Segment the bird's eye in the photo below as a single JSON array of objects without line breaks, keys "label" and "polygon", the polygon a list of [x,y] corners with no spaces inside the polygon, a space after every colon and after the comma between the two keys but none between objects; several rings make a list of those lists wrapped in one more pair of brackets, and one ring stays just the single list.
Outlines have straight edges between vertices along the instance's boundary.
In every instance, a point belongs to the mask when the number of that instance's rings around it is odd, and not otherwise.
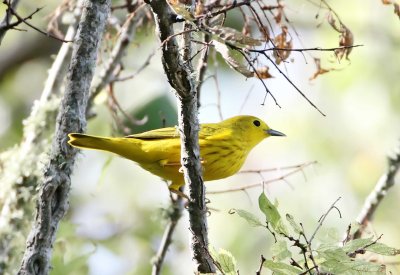
[{"label": "bird's eye", "polygon": [[259,127],[261,124],[259,120],[254,120],[253,123],[255,126]]}]

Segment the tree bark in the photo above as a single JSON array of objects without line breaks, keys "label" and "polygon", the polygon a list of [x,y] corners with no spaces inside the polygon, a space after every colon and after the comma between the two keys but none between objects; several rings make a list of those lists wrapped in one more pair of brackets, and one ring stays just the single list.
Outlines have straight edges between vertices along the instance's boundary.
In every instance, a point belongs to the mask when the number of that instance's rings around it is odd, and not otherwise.
[{"label": "tree bark", "polygon": [[[23,138],[20,144],[0,154],[0,180],[1,184],[0,195],[0,274],[16,274],[22,256],[20,252],[24,245],[29,229],[35,206],[33,198],[37,195],[37,187],[42,178],[43,164],[47,161],[51,147],[51,143],[54,132],[56,119],[61,96],[61,86],[65,79],[71,54],[72,45],[65,43],[60,49],[51,67],[40,99],[35,102],[28,118],[24,120]],[[73,23],[68,29],[66,36],[66,40],[72,40],[75,35],[77,24]]]},{"label": "tree bark", "polygon": [[[171,86],[175,91],[178,98],[179,120],[179,127],[181,138],[181,162],[183,170],[185,182],[189,190],[189,210],[190,232],[192,233],[191,244],[192,257],[196,264],[196,272],[205,273],[211,273],[215,272],[213,260],[208,251],[207,212],[205,202],[205,189],[202,178],[202,168],[200,158],[200,150],[198,142],[198,136],[199,128],[197,102],[197,84],[194,78],[194,71],[191,61],[191,38],[188,32],[183,33],[183,48],[179,47],[175,37],[173,26],[176,16],[165,0],[163,1],[149,1],[151,7],[155,17],[157,32],[160,39],[163,45],[162,52],[162,61],[165,73]],[[185,30],[189,32],[190,25],[185,23]]]},{"label": "tree bark", "polygon": [[68,209],[68,201],[70,186],[70,176],[72,171],[77,150],[67,145],[67,134],[71,132],[82,132],[86,126],[86,109],[90,84],[92,80],[99,46],[110,9],[110,0],[85,1],[83,11],[74,45],[69,71],[67,77],[66,91],[62,100],[57,120],[50,158],[44,170],[44,178],[40,188],[35,220],[26,244],[26,248],[20,269],[18,274],[49,274],[52,248],[59,222]]}]

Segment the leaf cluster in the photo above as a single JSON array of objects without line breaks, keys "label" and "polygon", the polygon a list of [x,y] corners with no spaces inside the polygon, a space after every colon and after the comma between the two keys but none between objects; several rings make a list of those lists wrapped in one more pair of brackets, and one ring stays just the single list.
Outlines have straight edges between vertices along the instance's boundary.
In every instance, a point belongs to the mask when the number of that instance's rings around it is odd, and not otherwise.
[{"label": "leaf cluster", "polygon": [[[278,203],[272,203],[263,192],[259,197],[258,202],[259,208],[265,217],[261,220],[257,215],[242,209],[235,209],[230,212],[235,213],[253,227],[263,227],[273,236],[275,243],[270,247],[271,259],[265,259],[262,255],[260,268],[257,274],[261,274],[262,267],[278,275],[313,274],[386,274],[386,267],[383,263],[376,262],[357,256],[366,254],[367,252],[375,255],[394,256],[400,254],[400,250],[379,242],[381,237],[374,239],[372,237],[355,239],[350,241],[341,241],[337,229],[333,228],[322,230],[321,226],[324,218],[321,218],[320,223],[312,235],[306,234],[302,223],[298,223],[292,215],[288,214],[282,215],[278,209]],[[221,249],[218,252],[214,249],[212,253],[213,258],[219,267],[222,274],[238,274],[238,269],[236,261],[232,254],[225,250]],[[318,244],[313,237],[320,231],[325,233],[320,236]],[[357,225],[351,225],[348,234],[357,229]],[[327,215],[331,209],[338,208],[333,204],[328,212],[323,217]]]}]

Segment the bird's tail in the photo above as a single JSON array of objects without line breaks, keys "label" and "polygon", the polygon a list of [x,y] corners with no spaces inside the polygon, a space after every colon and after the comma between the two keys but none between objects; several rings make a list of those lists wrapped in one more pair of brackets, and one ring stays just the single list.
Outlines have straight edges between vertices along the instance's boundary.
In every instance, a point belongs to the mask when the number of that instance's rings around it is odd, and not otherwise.
[{"label": "bird's tail", "polygon": [[77,133],[70,133],[68,143],[72,146],[85,149],[92,149],[106,151],[114,153],[126,158],[127,158],[136,162],[145,161],[143,158],[144,154],[139,143],[135,139],[119,138],[113,138],[94,136]]},{"label": "bird's tail", "polygon": [[109,138],[105,138],[101,137],[93,136],[77,133],[72,133],[68,134],[69,138],[68,142],[71,146],[81,148],[88,149],[92,149],[110,151],[107,149],[110,149],[111,145],[111,139]]}]

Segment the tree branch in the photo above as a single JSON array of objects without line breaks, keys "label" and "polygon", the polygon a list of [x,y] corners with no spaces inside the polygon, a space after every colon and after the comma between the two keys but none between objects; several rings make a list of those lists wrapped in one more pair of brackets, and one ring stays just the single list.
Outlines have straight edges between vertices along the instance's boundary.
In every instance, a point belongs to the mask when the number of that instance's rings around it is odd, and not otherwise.
[{"label": "tree branch", "polygon": [[346,238],[349,240],[360,238],[365,229],[367,225],[372,219],[374,214],[383,200],[386,196],[388,191],[395,183],[395,175],[399,172],[400,168],[400,142],[396,148],[395,148],[393,156],[388,156],[388,166],[385,173],[380,177],[373,191],[369,195],[366,199],[360,213],[356,219],[356,220],[361,226],[351,235]]},{"label": "tree branch", "polygon": [[[37,186],[42,177],[43,164],[47,161],[51,145],[51,139],[54,132],[56,118],[61,95],[61,87],[66,74],[71,53],[72,45],[63,43],[51,67],[43,90],[40,99],[36,101],[28,118],[24,120],[23,138],[19,145],[5,152],[0,155],[0,161],[3,166],[0,172],[0,181],[2,186],[0,193],[0,274],[15,274],[21,259],[20,251],[23,246],[29,231],[31,217],[33,216],[34,207],[34,203],[32,199],[37,193]],[[66,39],[74,39],[77,24],[73,23],[68,29],[66,35]]]},{"label": "tree branch", "polygon": [[88,103],[87,112],[90,112],[91,107],[93,103],[94,98],[104,89],[104,87],[114,80],[115,76],[114,73],[117,66],[121,61],[122,57],[125,55],[129,45],[134,38],[136,31],[137,25],[143,18],[144,13],[139,13],[143,6],[144,5],[140,5],[135,11],[131,13],[124,24],[121,32],[108,60],[107,61],[103,69],[99,72],[99,77],[95,79],[94,83],[90,90],[90,97]]},{"label": "tree branch", "polygon": [[[275,182],[279,181],[286,180],[286,178],[301,171],[306,167],[316,162],[309,162],[301,165],[300,165],[289,167],[289,169],[293,169],[293,170],[277,177],[267,180],[265,180],[259,183],[245,185],[243,186],[226,189],[220,190],[210,191],[206,193],[208,194],[223,194],[233,192],[244,191],[248,189],[249,189],[266,185]],[[248,171],[244,171],[241,173],[253,173],[255,172],[260,173],[264,170],[254,171],[250,171],[252,170]]]},{"label": "tree branch", "polygon": [[86,1],[74,45],[70,67],[67,78],[66,90],[62,101],[57,119],[55,135],[49,160],[44,171],[44,180],[40,188],[35,221],[28,238],[22,263],[18,274],[48,274],[50,267],[50,257],[58,226],[61,219],[67,211],[71,175],[77,150],[67,145],[66,141],[68,132],[82,132],[86,125],[86,119],[85,114],[90,84],[92,80],[96,61],[97,53],[110,9],[110,0],[98,0],[94,1]]},{"label": "tree branch", "polygon": [[197,114],[197,104],[196,85],[193,74],[194,71],[191,64],[191,53],[190,24],[185,24],[183,36],[183,57],[181,56],[179,47],[174,36],[173,21],[172,19],[176,17],[166,1],[147,1],[153,11],[156,22],[157,31],[160,39],[163,43],[162,54],[162,63],[169,82],[172,87],[175,91],[179,101],[179,126],[181,137],[181,161],[183,169],[185,182],[189,189],[189,214],[190,230],[192,233],[191,245],[192,257],[196,263],[196,271],[203,273],[211,273],[215,272],[213,261],[208,250],[208,240],[205,198],[205,189],[202,178],[202,169],[200,161],[200,151],[198,141],[199,124]]},{"label": "tree branch", "polygon": [[170,245],[172,241],[172,237],[177,224],[182,215],[183,207],[183,197],[178,195],[176,199],[171,198],[171,210],[168,216],[169,220],[164,232],[162,240],[156,255],[153,264],[152,275],[157,275],[161,274],[162,265],[164,261],[165,256]]}]

